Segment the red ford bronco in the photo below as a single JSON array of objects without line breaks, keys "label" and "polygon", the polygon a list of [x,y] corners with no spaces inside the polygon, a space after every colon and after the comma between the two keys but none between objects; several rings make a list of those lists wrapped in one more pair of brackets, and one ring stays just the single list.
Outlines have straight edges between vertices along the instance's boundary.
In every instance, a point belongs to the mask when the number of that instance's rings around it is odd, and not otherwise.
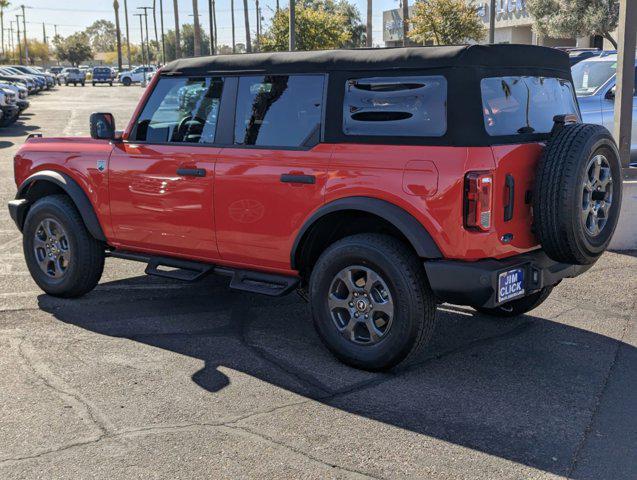
[{"label": "red ford bronco", "polygon": [[581,123],[566,53],[536,46],[494,45],[235,55],[176,60],[154,77],[125,131],[116,133],[112,114],[96,113],[91,116],[91,138],[29,138],[15,157],[16,199],[9,203],[10,214],[22,232],[26,263],[36,283],[48,294],[73,298],[92,290],[101,278],[106,256],[146,262],[146,273],[190,281],[214,272],[230,276],[230,288],[279,296],[297,288],[311,304],[315,326],[326,346],[342,361],[362,369],[386,369],[413,358],[431,336],[437,302],[467,305],[495,316],[516,316],[539,306],[562,279],[584,273],[606,249],[616,225],[621,201],[621,172],[616,145],[604,127]]}]

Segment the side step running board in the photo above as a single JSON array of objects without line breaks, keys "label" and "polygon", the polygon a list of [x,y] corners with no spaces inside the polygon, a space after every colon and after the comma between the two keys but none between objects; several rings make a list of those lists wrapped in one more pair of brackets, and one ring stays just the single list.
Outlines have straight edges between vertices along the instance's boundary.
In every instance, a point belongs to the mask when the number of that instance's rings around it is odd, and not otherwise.
[{"label": "side step running board", "polygon": [[219,274],[232,277],[229,286],[233,289],[272,296],[282,296],[292,291],[298,284],[299,280],[294,277],[272,274],[261,272],[235,269],[224,267],[218,267],[210,264],[167,257],[149,255],[132,252],[114,250],[109,252],[108,256],[147,263],[145,274],[184,281],[193,282],[200,280],[211,273]]}]

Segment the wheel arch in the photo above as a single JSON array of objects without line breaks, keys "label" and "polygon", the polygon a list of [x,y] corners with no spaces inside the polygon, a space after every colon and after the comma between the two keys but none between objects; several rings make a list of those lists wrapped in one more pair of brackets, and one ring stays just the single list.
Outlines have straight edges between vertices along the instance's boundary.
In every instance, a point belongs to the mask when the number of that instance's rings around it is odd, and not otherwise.
[{"label": "wheel arch", "polygon": [[[106,242],[106,238],[92,204],[84,191],[77,182],[68,175],[63,173],[51,170],[45,170],[33,174],[23,181],[19,187],[15,198],[27,200],[29,206],[37,200],[46,196],[54,194],[63,193],[69,196],[78,210],[83,221],[87,229],[95,239]],[[27,208],[21,216],[18,227],[22,229],[28,208]]]},{"label": "wheel arch", "polygon": [[322,250],[321,246],[327,245],[340,238],[337,236],[330,240],[325,238],[318,242],[320,247],[316,247],[315,242],[326,228],[333,232],[336,226],[330,220],[338,218],[347,218],[347,215],[373,217],[380,219],[385,227],[390,228],[409,244],[419,257],[432,259],[442,258],[442,254],[437,245],[425,227],[410,213],[398,206],[387,201],[369,197],[349,197],[333,201],[321,207],[308,218],[299,231],[296,237],[291,250],[291,268],[301,271],[307,264],[307,258],[311,259],[315,249]]}]

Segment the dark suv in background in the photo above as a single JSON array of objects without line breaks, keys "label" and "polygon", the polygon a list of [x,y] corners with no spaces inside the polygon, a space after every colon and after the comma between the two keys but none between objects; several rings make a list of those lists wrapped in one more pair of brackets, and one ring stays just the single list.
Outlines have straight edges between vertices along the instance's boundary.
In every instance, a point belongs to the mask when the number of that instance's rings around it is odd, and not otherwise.
[{"label": "dark suv in background", "polygon": [[111,87],[113,84],[114,75],[111,68],[107,67],[94,67],[92,70],[92,85],[94,86],[99,83],[108,83]]}]

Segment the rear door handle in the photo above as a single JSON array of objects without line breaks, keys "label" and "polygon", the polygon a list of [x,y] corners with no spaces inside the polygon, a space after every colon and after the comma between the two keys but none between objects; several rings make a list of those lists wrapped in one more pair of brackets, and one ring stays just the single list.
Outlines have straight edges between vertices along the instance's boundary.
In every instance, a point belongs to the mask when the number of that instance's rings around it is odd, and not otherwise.
[{"label": "rear door handle", "polygon": [[312,184],[316,184],[316,178],[314,175],[294,174],[281,174],[280,181],[284,183]]},{"label": "rear door handle", "polygon": [[510,221],[513,217],[514,199],[514,191],[515,185],[514,178],[511,174],[507,174],[505,180],[505,187],[507,190],[508,195],[506,204],[504,207],[504,222]]},{"label": "rear door handle", "polygon": [[190,168],[178,168],[176,172],[178,176],[179,175],[182,176],[186,176],[205,177],[206,175],[206,170],[204,169]]}]

